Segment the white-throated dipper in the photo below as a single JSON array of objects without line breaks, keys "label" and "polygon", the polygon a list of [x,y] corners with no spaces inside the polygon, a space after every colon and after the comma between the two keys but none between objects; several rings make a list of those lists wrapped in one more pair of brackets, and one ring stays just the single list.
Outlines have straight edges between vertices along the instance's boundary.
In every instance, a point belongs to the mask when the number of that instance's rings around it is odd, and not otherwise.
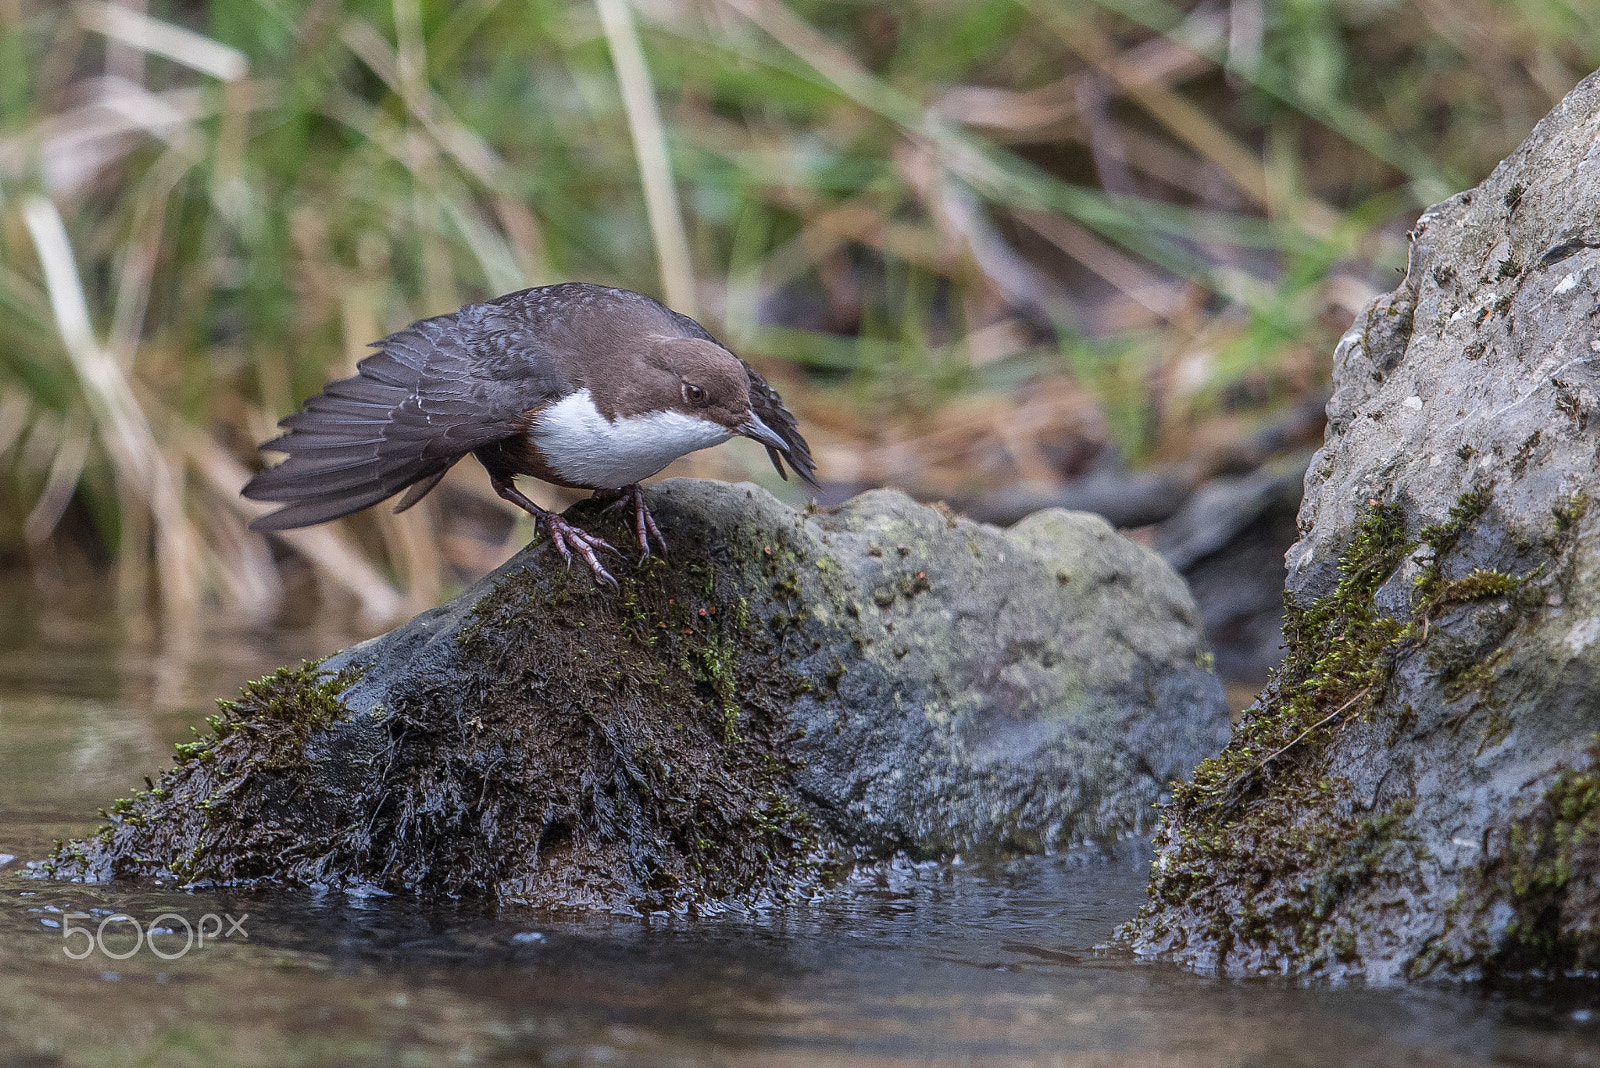
[{"label": "white-throated dipper", "polygon": [[583,283],[568,283],[524,290],[421,321],[372,345],[380,351],[360,361],[357,375],[331,383],[278,425],[288,432],[260,446],[289,458],[249,480],[243,496],[285,505],[250,524],[258,532],[303,527],[349,515],[406,489],[396,513],[420,501],[458,460],[471,453],[483,464],[498,495],[532,514],[570,565],[572,550],[580,553],[600,581],[615,582],[595,554],[611,545],[533,503],[515,487],[515,475],[526,474],[569,488],[622,492],[615,505],[632,505],[635,532],[646,557],[653,538],[666,550],[638,484],[681,456],[743,435],[762,443],[783,478],[785,460],[808,484],[817,485],[810,450],[780,396],[757,372],[692,319],[638,293]]}]

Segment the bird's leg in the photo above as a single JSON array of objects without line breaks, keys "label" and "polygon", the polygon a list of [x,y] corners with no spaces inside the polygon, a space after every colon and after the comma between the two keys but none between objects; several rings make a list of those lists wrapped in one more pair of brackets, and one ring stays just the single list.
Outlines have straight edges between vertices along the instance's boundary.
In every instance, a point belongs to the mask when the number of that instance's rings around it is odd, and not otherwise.
[{"label": "bird's leg", "polygon": [[616,552],[615,548],[602,539],[575,526],[558,514],[539,507],[517,489],[511,476],[491,475],[491,484],[499,496],[525,510],[535,517],[536,523],[542,525],[566,563],[570,566],[573,550],[583,557],[598,581],[615,586],[617,581],[601,564],[596,554],[597,550]]},{"label": "bird's leg", "polygon": [[652,553],[650,540],[652,536],[659,545],[664,559],[668,556],[667,545],[648,508],[640,485],[636,483],[622,489],[620,498],[605,508],[606,512],[631,503],[634,511],[634,529],[644,557],[648,558]]}]

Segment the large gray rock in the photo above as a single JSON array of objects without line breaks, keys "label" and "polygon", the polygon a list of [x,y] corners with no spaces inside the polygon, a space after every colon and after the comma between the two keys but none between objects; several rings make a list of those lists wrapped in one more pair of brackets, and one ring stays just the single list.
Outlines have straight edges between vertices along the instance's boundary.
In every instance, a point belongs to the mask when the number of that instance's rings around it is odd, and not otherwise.
[{"label": "large gray rock", "polygon": [[[1225,742],[1229,717],[1199,641],[1196,610],[1181,580],[1157,557],[1088,515],[1047,510],[1003,532],[879,490],[828,511],[794,512],[757,487],[678,480],[651,489],[650,501],[674,558],[619,566],[620,590],[598,589],[581,566],[569,571],[540,543],[447,605],[319,665],[253,683],[154,790],[115,805],[101,836],[58,851],[56,874],[92,878],[131,874],[194,882],[267,882],[469,894],[543,904],[649,910],[807,890],[841,860],[902,850],[915,856],[1043,851],[1116,838],[1145,827],[1168,782]],[[622,546],[628,533],[586,501],[569,514]]]},{"label": "large gray rock", "polygon": [[1399,288],[1370,305],[1338,346],[1326,442],[1308,472],[1298,543],[1289,551],[1288,659],[1222,754],[1176,792],[1160,837],[1149,906],[1124,932],[1137,948],[1232,973],[1271,972],[1390,981],[1400,978],[1594,970],[1600,963],[1600,544],[1593,499],[1600,486],[1600,74],[1581,83],[1482,185],[1426,212],[1415,228],[1408,270]]}]

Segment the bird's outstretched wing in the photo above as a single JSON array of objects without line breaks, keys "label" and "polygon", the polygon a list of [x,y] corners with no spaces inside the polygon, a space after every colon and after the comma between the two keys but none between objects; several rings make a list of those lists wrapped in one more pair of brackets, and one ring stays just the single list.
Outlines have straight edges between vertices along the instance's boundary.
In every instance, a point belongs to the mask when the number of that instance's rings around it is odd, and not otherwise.
[{"label": "bird's outstretched wing", "polygon": [[750,381],[749,391],[753,412],[787,444],[784,450],[768,447],[766,451],[780,476],[787,480],[783,462],[785,459],[803,481],[814,488],[820,487],[815,475],[815,464],[806,441],[799,431],[796,419],[783,403],[780,395],[757,371],[745,363]]},{"label": "bird's outstretched wing", "polygon": [[560,380],[547,361],[535,358],[511,362],[476,351],[454,313],[420,321],[374,344],[380,351],[360,361],[357,375],[331,383],[278,425],[287,432],[261,448],[287,454],[287,460],[255,476],[241,491],[248,499],[281,503],[285,506],[250,523],[254,531],[282,530],[308,526],[348,515],[410,488],[398,511],[417,503],[465,454],[525,429],[526,412],[563,392]]}]

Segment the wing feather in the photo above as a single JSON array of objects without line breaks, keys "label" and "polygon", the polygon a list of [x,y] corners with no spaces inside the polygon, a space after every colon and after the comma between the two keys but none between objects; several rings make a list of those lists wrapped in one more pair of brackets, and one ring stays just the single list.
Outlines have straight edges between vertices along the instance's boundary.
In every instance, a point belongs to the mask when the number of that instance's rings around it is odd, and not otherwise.
[{"label": "wing feather", "polygon": [[[282,530],[312,525],[351,514],[409,488],[400,508],[411,507],[436,485],[451,465],[470,452],[522,431],[526,412],[560,394],[565,388],[542,353],[522,339],[516,354],[495,350],[511,342],[503,336],[481,337],[470,322],[460,321],[460,313],[423,320],[375,344],[376,352],[359,362],[356,376],[333,382],[278,425],[286,432],[261,447],[288,455],[283,462],[256,475],[243,489],[243,496],[284,506],[250,524],[254,530]],[[493,378],[483,372],[486,345],[494,367]]]},{"label": "wing feather", "polygon": [[[593,287],[555,287],[525,291],[416,323],[374,344],[376,351],[357,364],[357,375],[331,383],[278,425],[285,432],[261,447],[286,454],[286,460],[254,477],[243,490],[244,497],[282,505],[250,525],[257,530],[293,529],[343,517],[406,490],[396,510],[410,507],[430,491],[453,464],[466,455],[526,430],[529,413],[576,388],[561,375],[551,354],[569,344],[556,298],[594,310]],[[815,487],[815,463],[794,419],[777,392],[747,363],[752,410],[783,440],[783,447],[767,449],[776,469],[786,479],[785,462]],[[642,301],[668,315],[685,334],[718,343],[700,324],[636,295],[602,289],[602,306],[626,298],[627,311]]]}]

